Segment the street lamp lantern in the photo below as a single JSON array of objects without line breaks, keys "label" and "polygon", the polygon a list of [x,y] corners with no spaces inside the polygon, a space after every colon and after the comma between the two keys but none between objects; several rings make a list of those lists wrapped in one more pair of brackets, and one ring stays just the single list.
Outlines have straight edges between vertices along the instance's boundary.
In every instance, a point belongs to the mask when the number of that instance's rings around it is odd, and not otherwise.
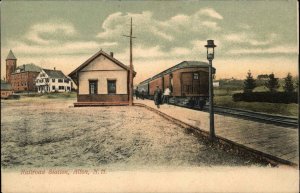
[{"label": "street lamp lantern", "polygon": [[207,48],[207,59],[209,60],[213,60],[214,58],[214,48],[217,46],[214,44],[214,40],[207,40],[207,45],[204,46]]},{"label": "street lamp lantern", "polygon": [[212,141],[215,137],[214,119],[213,99],[213,77],[212,73],[213,69],[212,68],[212,61],[214,58],[214,48],[217,46],[214,44],[214,40],[207,40],[207,45],[204,46],[207,48],[207,58],[209,62],[209,105],[210,123],[210,138]]}]

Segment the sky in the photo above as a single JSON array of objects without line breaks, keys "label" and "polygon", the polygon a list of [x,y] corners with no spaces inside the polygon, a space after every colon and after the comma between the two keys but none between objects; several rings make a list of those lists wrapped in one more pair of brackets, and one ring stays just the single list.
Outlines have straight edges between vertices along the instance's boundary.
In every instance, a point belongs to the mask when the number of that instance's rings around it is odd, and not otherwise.
[{"label": "sky", "polygon": [[17,58],[17,65],[33,63],[42,67],[51,69],[55,67],[68,74],[94,54],[101,49],[107,53],[114,52],[114,57],[129,66],[129,39],[123,36],[129,34],[131,17],[133,21],[133,35],[137,38],[133,39],[133,62],[136,73],[135,84],[185,60],[192,60],[207,61],[205,44],[208,39],[214,39],[216,46],[213,65],[216,69],[216,78],[235,78],[244,79],[249,69],[255,77],[260,74],[269,74],[273,72],[277,77],[284,77],[289,71],[293,76],[298,76],[298,35],[297,0],[249,0],[191,1],[178,1],[174,0],[164,1],[139,1],[135,0],[101,1],[21,1],[2,0],[1,5],[1,78],[5,77],[5,59],[11,48]]}]

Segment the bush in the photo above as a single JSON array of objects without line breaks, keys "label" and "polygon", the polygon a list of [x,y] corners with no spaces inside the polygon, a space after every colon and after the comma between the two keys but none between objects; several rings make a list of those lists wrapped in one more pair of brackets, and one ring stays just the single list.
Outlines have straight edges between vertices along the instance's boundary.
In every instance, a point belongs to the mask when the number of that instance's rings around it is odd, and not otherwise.
[{"label": "bush", "polygon": [[251,93],[237,93],[232,96],[233,97],[233,101],[237,102],[237,101],[256,102],[260,102],[279,103],[298,103],[298,93],[296,92],[289,93],[283,92],[273,92],[275,93],[269,92],[255,92]]}]

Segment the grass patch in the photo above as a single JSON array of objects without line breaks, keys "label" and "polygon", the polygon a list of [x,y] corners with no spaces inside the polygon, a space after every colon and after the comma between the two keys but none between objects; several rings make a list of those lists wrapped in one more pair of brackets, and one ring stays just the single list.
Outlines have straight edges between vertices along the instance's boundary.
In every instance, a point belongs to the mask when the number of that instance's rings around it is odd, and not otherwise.
[{"label": "grass patch", "polygon": [[217,96],[230,96],[236,93],[244,92],[242,91],[244,90],[236,89],[232,89],[226,88],[228,89],[223,89],[215,88],[214,91],[214,95]]},{"label": "grass patch", "polygon": [[77,94],[76,96],[76,92],[65,92],[63,93],[50,93],[44,94],[40,97],[42,98],[53,99],[61,99],[76,98]]},{"label": "grass patch", "polygon": [[214,98],[214,104],[218,106],[222,106],[226,107],[242,109],[249,110],[266,113],[283,115],[285,116],[289,116],[298,117],[298,104],[293,104],[295,103],[290,104],[276,103],[256,102],[242,102],[244,101],[238,102],[234,102],[232,98],[233,97],[229,95],[223,96],[217,96],[217,94]]},{"label": "grass patch", "polygon": [[25,95],[21,95],[21,99],[24,100],[29,101],[33,101],[41,99],[76,99],[77,95],[77,93],[75,92],[67,92],[65,93],[36,93]]}]

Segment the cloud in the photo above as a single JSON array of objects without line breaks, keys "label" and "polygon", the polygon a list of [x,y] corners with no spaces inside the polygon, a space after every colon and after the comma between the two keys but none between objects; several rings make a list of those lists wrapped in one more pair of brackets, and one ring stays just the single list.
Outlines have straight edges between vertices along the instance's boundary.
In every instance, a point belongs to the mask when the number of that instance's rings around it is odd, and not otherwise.
[{"label": "cloud", "polygon": [[234,49],[229,51],[230,54],[297,54],[299,52],[297,47],[295,46],[277,46],[275,47],[267,48],[263,48],[245,49]]},{"label": "cloud", "polygon": [[237,34],[235,33],[233,34],[225,35],[224,38],[225,40],[233,42],[238,42],[238,43],[247,41],[247,37],[249,37],[244,33]]},{"label": "cloud", "polygon": [[108,42],[98,43],[94,41],[69,41],[64,43],[45,45],[33,45],[22,42],[18,42],[14,41],[8,45],[12,45],[8,47],[13,47],[14,52],[17,53],[21,53],[31,55],[45,55],[54,54],[58,55],[69,54],[79,54],[88,53],[92,52],[101,48],[111,48],[109,47],[118,45],[117,42]]},{"label": "cloud", "polygon": [[[8,42],[4,49],[12,48],[15,53],[20,53],[24,56],[34,55],[36,56],[40,55],[44,56],[49,55],[69,55],[84,54],[94,52],[101,49],[110,49],[117,46],[119,44],[114,41],[95,41],[91,40],[87,41],[83,41],[74,27],[73,24],[66,22],[52,22],[50,21],[45,23],[38,23],[31,26],[25,34],[20,40],[8,40]],[[51,37],[44,38],[48,36]]]},{"label": "cloud", "polygon": [[47,39],[44,37],[45,35],[54,34],[58,33],[60,36],[71,36],[75,34],[76,34],[76,32],[73,25],[69,24],[70,23],[54,22],[46,22],[48,23],[44,23],[36,24],[30,27],[29,31],[25,36],[26,39],[38,44],[43,44],[43,45],[51,43],[52,42],[56,40],[54,39]]},{"label": "cloud", "polygon": [[207,16],[218,19],[222,20],[223,19],[222,15],[221,15],[213,9],[211,8],[207,8],[200,10],[198,13],[202,15]]},{"label": "cloud", "polygon": [[269,45],[275,41],[278,36],[277,34],[273,33],[268,34],[266,37],[267,38],[261,39],[263,38],[258,39],[255,34],[248,32],[249,33],[244,32],[240,32],[242,33],[234,33],[223,36],[223,39],[229,42],[234,43],[244,43],[248,44],[252,46],[262,46]]},{"label": "cloud", "polygon": [[172,23],[177,23],[177,25],[178,25],[182,24],[181,25],[189,22],[189,19],[190,17],[186,15],[182,14],[177,14],[179,15],[174,16],[169,20],[171,24]]},{"label": "cloud", "polygon": [[[164,57],[166,53],[162,51],[161,47],[160,46],[146,47],[142,45],[136,45],[133,50],[133,55],[134,59],[141,60],[155,60],[155,59]],[[122,51],[124,52],[116,53],[115,57],[121,58],[119,59],[124,61],[128,60],[129,56],[129,51],[130,50],[126,49]]]},{"label": "cloud", "polygon": [[238,26],[242,29],[248,30],[251,29],[251,26],[247,24],[245,24],[243,23]]},{"label": "cloud", "polygon": [[205,21],[201,23],[203,24],[202,25],[209,28],[217,30],[221,28],[217,26],[219,25],[215,22]]},{"label": "cloud", "polygon": [[212,8],[204,8],[206,9],[201,9],[194,13],[189,15],[181,14],[180,13],[164,20],[159,20],[154,17],[152,12],[148,11],[144,11],[141,13],[125,13],[119,12],[113,13],[106,18],[101,27],[102,31],[97,34],[97,37],[101,39],[108,39],[110,40],[122,36],[120,35],[129,34],[129,30],[130,18],[132,18],[134,26],[133,29],[133,34],[138,37],[140,42],[145,44],[152,45],[159,43],[157,42],[171,44],[177,43],[179,47],[179,42],[182,42],[184,38],[189,38],[196,34],[208,34],[217,31],[221,29],[218,24],[219,19],[220,20],[224,18]]},{"label": "cloud", "polygon": [[174,47],[176,48],[172,48],[170,52],[171,53],[173,53],[171,54],[175,56],[182,55],[190,55],[191,53],[191,49],[189,49],[182,47]]}]

